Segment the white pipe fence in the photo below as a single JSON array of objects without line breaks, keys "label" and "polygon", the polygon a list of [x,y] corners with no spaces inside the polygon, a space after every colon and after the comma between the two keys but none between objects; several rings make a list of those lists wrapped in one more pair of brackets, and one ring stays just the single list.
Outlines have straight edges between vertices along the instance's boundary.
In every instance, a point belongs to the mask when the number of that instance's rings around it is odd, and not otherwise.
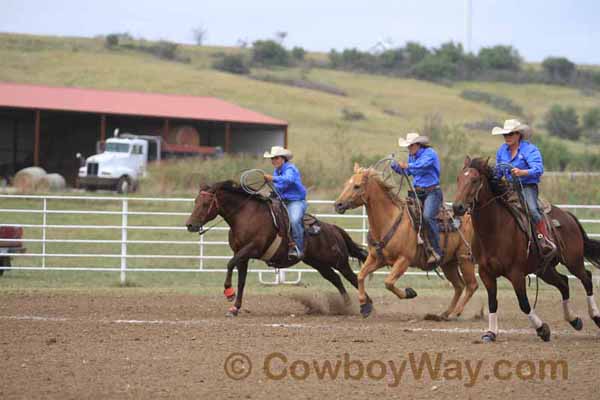
[{"label": "white pipe fence", "polygon": [[[90,196],[66,196],[0,195],[0,225],[24,227],[23,247],[27,247],[26,252],[10,254],[14,259],[11,269],[20,270],[120,272],[120,282],[125,285],[128,272],[226,272],[225,265],[232,255],[226,236],[229,229],[224,222],[200,237],[187,233],[184,223],[192,209],[193,199],[185,198],[100,197]],[[350,233],[356,241],[366,244],[368,221],[364,207],[349,214],[315,213],[317,217],[323,220],[336,223]],[[249,272],[257,273],[261,282],[266,284],[299,283],[303,273],[317,271],[302,265],[286,270],[250,267]],[[573,210],[583,210],[587,215],[600,214],[600,205],[557,205],[562,208]],[[600,224],[600,219],[580,217],[580,221],[586,225],[589,237],[600,238],[600,229],[590,229],[590,224]],[[333,200],[313,200],[307,202],[316,208],[331,207]],[[274,281],[266,281],[262,276],[267,273],[275,275]],[[427,275],[421,271],[408,271],[406,275]],[[286,274],[297,273],[295,280],[286,280]],[[100,252],[91,252],[93,247],[100,247]],[[14,239],[0,239],[6,242]],[[377,273],[387,274],[386,270]]]}]

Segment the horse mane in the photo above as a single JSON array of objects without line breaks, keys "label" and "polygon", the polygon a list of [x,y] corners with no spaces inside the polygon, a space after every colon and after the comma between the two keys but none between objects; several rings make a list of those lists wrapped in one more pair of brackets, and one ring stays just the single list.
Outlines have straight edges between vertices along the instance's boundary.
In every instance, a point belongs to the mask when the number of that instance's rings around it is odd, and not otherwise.
[{"label": "horse mane", "polygon": [[223,181],[217,182],[210,186],[215,192],[220,190],[225,191],[231,193],[244,194],[242,195],[250,196],[239,184],[232,180],[227,180]]},{"label": "horse mane", "polygon": [[480,157],[472,159],[469,165],[469,168],[473,168],[477,170],[480,174],[486,178],[494,195],[500,195],[504,194],[508,191],[512,190],[509,183],[499,178],[496,173],[496,169],[494,165],[489,165],[488,158]]},{"label": "horse mane", "polygon": [[382,180],[382,177],[380,172],[371,167],[369,168],[365,168],[361,170],[366,176],[370,178],[374,178],[373,181],[375,181],[383,191],[392,201],[397,202],[404,203],[404,199],[400,198],[394,191],[396,188]]}]

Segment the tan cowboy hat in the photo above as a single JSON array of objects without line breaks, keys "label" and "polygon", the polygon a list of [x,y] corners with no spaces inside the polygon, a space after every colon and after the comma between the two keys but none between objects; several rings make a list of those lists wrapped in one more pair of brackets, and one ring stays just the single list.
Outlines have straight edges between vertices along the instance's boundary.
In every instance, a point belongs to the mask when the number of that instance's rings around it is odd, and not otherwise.
[{"label": "tan cowboy hat", "polygon": [[494,127],[492,131],[492,135],[505,135],[514,132],[519,132],[523,135],[523,139],[527,140],[531,137],[532,133],[532,128],[525,124],[523,124],[519,121],[515,119],[509,119],[504,122],[504,127]]},{"label": "tan cowboy hat", "polygon": [[293,157],[293,156],[292,152],[280,146],[273,146],[270,151],[271,152],[265,152],[264,154],[264,158],[272,158],[280,156],[285,158],[290,161]]},{"label": "tan cowboy hat", "polygon": [[407,147],[411,145],[416,143],[427,144],[429,141],[428,137],[420,135],[419,133],[411,132],[412,133],[407,133],[406,138],[407,139],[401,138],[400,137],[398,143],[400,147]]}]

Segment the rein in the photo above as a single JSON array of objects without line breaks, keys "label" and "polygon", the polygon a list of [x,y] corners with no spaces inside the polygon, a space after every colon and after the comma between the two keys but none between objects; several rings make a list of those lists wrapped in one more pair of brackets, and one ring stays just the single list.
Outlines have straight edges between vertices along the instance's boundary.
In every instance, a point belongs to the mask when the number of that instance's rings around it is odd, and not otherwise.
[{"label": "rein", "polygon": [[[251,194],[232,214],[226,215],[220,215],[221,220],[216,221],[206,229],[202,228],[199,232],[199,235],[202,235],[213,229],[215,227],[223,222],[228,217],[232,216],[248,202],[252,199]],[[206,215],[210,215],[210,212],[214,206],[218,216],[221,208],[216,194],[208,191],[201,191],[199,196],[208,196],[212,198]]]}]

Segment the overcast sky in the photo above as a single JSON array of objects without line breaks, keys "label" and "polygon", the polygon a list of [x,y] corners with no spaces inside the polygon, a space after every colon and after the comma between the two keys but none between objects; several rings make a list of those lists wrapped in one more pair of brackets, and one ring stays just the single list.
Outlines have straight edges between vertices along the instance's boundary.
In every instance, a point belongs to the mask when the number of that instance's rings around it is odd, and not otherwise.
[{"label": "overcast sky", "polygon": [[[465,42],[465,0],[361,0],[307,0],[297,1],[275,0],[167,0],[102,0],[94,1],[72,0],[0,0],[0,31],[7,32],[73,36],[92,36],[117,32],[130,32],[133,36],[151,39],[162,39],[184,43],[193,43],[192,29],[202,25],[207,31],[206,44],[232,46],[240,39],[250,42],[259,39],[274,38],[277,31],[287,32],[288,36],[284,43],[287,47],[300,46],[313,51],[325,51],[355,47],[367,51],[379,41],[390,39],[395,46],[403,45],[407,41],[418,41],[430,47],[451,40]],[[472,0],[472,49],[476,51],[483,46],[506,44],[515,46],[527,61],[540,61],[551,54],[565,56],[575,62],[600,64],[600,0]]]}]

